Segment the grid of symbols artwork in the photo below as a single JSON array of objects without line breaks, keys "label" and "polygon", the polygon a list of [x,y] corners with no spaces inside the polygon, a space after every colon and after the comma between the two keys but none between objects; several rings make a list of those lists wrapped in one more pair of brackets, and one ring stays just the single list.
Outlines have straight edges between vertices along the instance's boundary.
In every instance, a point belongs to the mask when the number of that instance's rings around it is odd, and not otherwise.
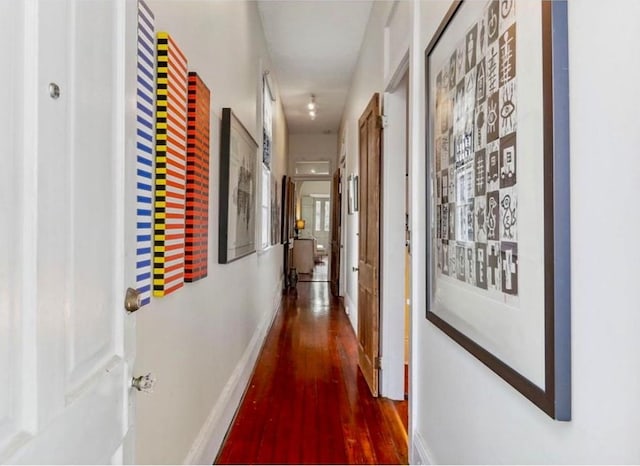
[{"label": "grid of symbols artwork", "polygon": [[518,250],[517,117],[515,1],[492,0],[484,7],[482,15],[471,26],[444,63],[435,69],[436,74],[433,167],[436,195],[435,236],[437,273],[489,292],[495,296],[518,296]]}]

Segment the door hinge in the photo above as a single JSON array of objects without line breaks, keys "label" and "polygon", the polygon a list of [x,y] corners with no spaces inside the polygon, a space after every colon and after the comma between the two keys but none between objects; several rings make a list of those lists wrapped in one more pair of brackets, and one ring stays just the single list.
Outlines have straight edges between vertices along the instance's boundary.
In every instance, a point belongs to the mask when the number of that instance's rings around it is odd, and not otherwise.
[{"label": "door hinge", "polygon": [[382,363],[382,357],[379,356],[374,359],[374,369],[381,369]]},{"label": "door hinge", "polygon": [[388,125],[388,117],[385,115],[379,115],[377,118],[377,127],[380,129],[386,128]]}]

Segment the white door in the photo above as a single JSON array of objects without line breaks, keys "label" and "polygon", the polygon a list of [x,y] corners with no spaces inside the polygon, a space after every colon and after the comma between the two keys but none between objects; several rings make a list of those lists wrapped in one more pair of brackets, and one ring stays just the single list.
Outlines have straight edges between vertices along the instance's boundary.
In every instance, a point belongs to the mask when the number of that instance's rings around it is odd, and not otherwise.
[{"label": "white door", "polygon": [[0,47],[0,102],[0,136],[3,146],[0,152],[0,246],[0,463],[118,463],[129,460],[129,389],[133,318],[124,312],[125,274],[124,194],[125,139],[125,0],[3,0],[0,6],[0,28],[6,41]]}]

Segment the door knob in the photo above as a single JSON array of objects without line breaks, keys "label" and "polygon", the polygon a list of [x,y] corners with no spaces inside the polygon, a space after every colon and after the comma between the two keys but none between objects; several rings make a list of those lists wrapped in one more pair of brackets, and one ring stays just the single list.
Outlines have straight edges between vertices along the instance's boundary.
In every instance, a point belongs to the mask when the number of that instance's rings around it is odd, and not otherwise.
[{"label": "door knob", "polygon": [[359,271],[359,268],[354,266],[352,266],[352,271],[355,272]]},{"label": "door knob", "polygon": [[151,373],[149,373],[143,376],[134,377],[131,382],[131,386],[140,392],[151,393],[153,392],[153,387],[155,383],[155,377],[153,377]]},{"label": "door knob", "polygon": [[142,299],[141,294],[137,290],[132,288],[128,288],[126,292],[125,299],[125,308],[127,312],[132,313],[140,309],[142,305]]}]

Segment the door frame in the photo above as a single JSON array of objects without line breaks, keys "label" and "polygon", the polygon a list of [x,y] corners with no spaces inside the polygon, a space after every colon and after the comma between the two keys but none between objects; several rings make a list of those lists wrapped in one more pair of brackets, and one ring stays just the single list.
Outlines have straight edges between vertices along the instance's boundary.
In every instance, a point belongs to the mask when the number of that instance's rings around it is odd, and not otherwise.
[{"label": "door frame", "polygon": [[[381,221],[380,340],[382,360],[382,370],[380,376],[380,390],[382,396],[396,400],[404,400],[405,392],[404,358],[405,338],[405,257],[406,253],[405,236],[406,214],[408,210],[406,199],[407,172],[407,155],[409,148],[409,117],[408,113],[409,99],[409,51],[408,49],[391,77],[383,95],[382,111],[384,123],[383,152],[388,157],[383,157],[381,175]],[[403,208],[397,209],[400,204]]]}]

